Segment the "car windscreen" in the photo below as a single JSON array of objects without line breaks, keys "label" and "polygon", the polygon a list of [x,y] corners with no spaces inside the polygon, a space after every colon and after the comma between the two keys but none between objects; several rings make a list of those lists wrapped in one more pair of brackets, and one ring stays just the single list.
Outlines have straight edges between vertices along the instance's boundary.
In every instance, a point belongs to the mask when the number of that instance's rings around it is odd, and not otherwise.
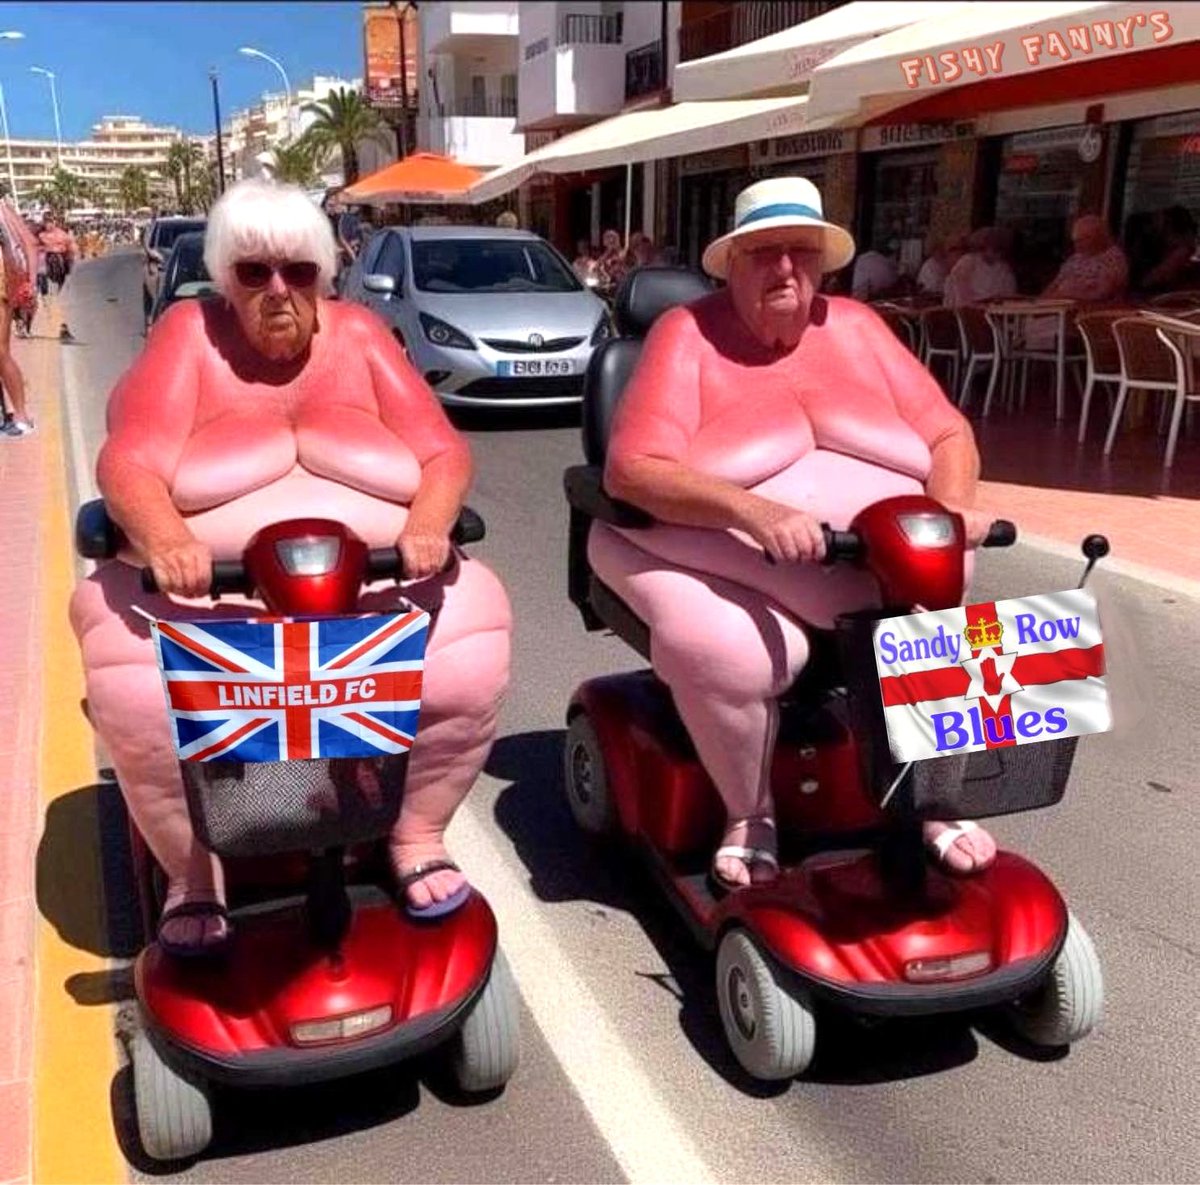
[{"label": "car windscreen", "polygon": [[154,240],[151,246],[165,256],[170,250],[178,238],[184,233],[204,232],[206,224],[202,221],[160,222],[154,233]]},{"label": "car windscreen", "polygon": [[477,294],[515,292],[532,293],[563,293],[579,291],[582,287],[574,274],[545,243],[534,240],[441,239],[412,241],[413,275],[415,286],[421,291],[449,294]]}]

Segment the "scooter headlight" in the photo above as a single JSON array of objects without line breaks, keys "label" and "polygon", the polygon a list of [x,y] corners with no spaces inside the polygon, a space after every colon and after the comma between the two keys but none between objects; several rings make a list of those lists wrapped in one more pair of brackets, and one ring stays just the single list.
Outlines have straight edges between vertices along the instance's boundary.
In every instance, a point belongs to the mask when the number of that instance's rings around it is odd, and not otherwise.
[{"label": "scooter headlight", "polygon": [[290,1030],[293,1041],[300,1046],[341,1040],[351,1040],[363,1037],[386,1027],[392,1020],[392,1009],[389,1004],[375,1008],[332,1018],[302,1022],[292,1025]]},{"label": "scooter headlight", "polygon": [[340,556],[341,542],[336,536],[310,536],[294,539],[280,540],[274,545],[280,562],[290,576],[316,576],[328,574],[336,568]]},{"label": "scooter headlight", "polygon": [[989,970],[992,962],[990,953],[986,951],[976,951],[949,957],[912,960],[905,964],[904,973],[907,980],[914,983],[931,983],[951,981],[967,978]]},{"label": "scooter headlight", "polygon": [[898,516],[898,522],[909,542],[916,546],[926,548],[941,548],[950,546],[954,540],[954,521],[948,514],[914,514]]}]

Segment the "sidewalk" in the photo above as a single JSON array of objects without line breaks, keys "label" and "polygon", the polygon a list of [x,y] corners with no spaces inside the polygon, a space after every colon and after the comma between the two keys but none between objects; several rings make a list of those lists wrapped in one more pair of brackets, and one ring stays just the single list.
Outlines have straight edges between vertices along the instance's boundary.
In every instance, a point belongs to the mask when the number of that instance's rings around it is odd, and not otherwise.
[{"label": "sidewalk", "polygon": [[1083,538],[1090,533],[1104,533],[1112,543],[1111,564],[1151,570],[1137,574],[1153,581],[1158,573],[1173,581],[1200,584],[1200,422],[1188,433],[1183,431],[1171,471],[1161,469],[1165,438],[1158,435],[1152,423],[1136,430],[1127,428],[1118,435],[1111,458],[1103,457],[1103,443],[1108,424],[1107,401],[1097,393],[1086,442],[1077,445],[1078,395],[1068,394],[1065,419],[1054,422],[1052,393],[1030,390],[1025,411],[994,407],[987,421],[978,418],[979,401],[970,409],[982,459],[982,478],[977,505],[997,517],[1015,521],[1022,535],[1069,547],[1076,556]]}]

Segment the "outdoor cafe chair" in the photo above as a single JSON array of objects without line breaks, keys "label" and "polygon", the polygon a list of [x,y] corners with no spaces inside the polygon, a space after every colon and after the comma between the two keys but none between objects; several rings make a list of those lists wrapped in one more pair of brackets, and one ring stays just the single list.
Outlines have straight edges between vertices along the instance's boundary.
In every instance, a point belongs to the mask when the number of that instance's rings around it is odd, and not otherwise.
[{"label": "outdoor cafe chair", "polygon": [[877,306],[877,312],[901,342],[916,356],[919,352],[918,335],[912,319],[902,311],[893,307],[883,306]]},{"label": "outdoor cafe chair", "polygon": [[1177,309],[1200,310],[1200,290],[1186,290],[1162,294],[1151,298],[1148,302],[1150,307],[1168,310]]},{"label": "outdoor cafe chair", "polygon": [[[1122,309],[1084,313],[1077,318],[1076,324],[1083,342],[1086,359],[1086,374],[1083,392],[1079,427],[1077,439],[1080,443],[1085,440],[1091,400],[1096,384],[1105,384],[1118,389],[1122,381],[1122,368],[1120,352],[1112,326],[1118,320],[1131,315],[1131,310]],[[1111,411],[1113,391],[1109,390]]]},{"label": "outdoor cafe chair", "polygon": [[986,366],[988,375],[987,389],[984,406],[985,418],[990,405],[999,372],[1000,347],[996,328],[982,307],[975,305],[958,308],[955,312],[959,330],[962,356],[967,362],[958,401],[960,408],[964,410],[969,402],[976,366]]},{"label": "outdoor cafe chair", "polygon": [[1172,463],[1180,415],[1189,396],[1187,385],[1188,366],[1180,350],[1150,317],[1134,316],[1116,319],[1112,327],[1117,343],[1121,364],[1121,380],[1104,447],[1104,456],[1110,455],[1130,391],[1135,390],[1174,395],[1174,416],[1164,466],[1169,467]]},{"label": "outdoor cafe chair", "polygon": [[934,374],[934,361],[939,358],[946,358],[950,361],[951,378],[950,391],[957,390],[958,384],[962,345],[957,317],[952,309],[941,306],[922,310],[919,315],[922,332],[922,363]]}]

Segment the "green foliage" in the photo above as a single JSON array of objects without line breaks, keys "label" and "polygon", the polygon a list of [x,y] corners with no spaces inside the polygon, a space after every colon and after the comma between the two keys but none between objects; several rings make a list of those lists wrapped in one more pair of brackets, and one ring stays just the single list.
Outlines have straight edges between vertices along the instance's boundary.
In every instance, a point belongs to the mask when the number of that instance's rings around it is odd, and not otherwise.
[{"label": "green foliage", "polygon": [[344,185],[353,184],[359,177],[359,165],[357,147],[362,141],[373,141],[385,148],[392,146],[391,134],[378,112],[369,106],[358,91],[339,88],[320,103],[306,104],[303,110],[312,113],[316,118],[304,137],[313,144],[328,151],[337,148],[341,153]]}]

